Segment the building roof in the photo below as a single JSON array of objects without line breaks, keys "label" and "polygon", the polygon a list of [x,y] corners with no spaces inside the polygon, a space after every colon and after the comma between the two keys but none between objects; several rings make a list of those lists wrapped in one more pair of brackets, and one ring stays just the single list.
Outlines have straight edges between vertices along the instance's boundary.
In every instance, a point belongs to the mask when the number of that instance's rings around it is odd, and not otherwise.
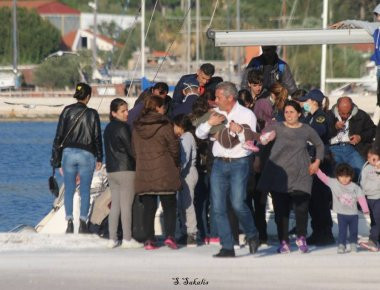
[{"label": "building roof", "polygon": [[78,32],[78,30],[74,30],[66,34],[62,37],[62,41],[66,48],[72,50],[73,45],[77,34]]},{"label": "building roof", "polygon": [[[72,8],[62,3],[55,1],[50,1],[46,0],[44,1],[17,1],[17,6],[20,7],[28,9],[32,9],[36,10],[38,14],[71,14],[80,15],[80,11]],[[6,1],[0,0],[0,7],[12,7],[13,3],[13,1]]]},{"label": "building roof", "polygon": [[[98,33],[96,36],[104,41],[117,47],[122,48],[123,46],[123,44],[119,43],[108,37],[104,35],[102,35]],[[88,29],[84,29],[86,30],[82,30],[88,33],[93,34],[93,31],[92,31]]]}]

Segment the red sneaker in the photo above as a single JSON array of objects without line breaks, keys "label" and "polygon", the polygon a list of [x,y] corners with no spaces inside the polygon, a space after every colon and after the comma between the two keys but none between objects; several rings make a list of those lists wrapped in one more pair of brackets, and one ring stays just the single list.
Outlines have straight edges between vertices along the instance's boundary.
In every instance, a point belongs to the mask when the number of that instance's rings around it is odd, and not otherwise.
[{"label": "red sneaker", "polygon": [[158,249],[158,248],[152,240],[149,240],[145,242],[144,247],[147,250],[153,250]]},{"label": "red sneaker", "polygon": [[220,238],[218,237],[210,237],[209,240],[209,244],[219,245],[220,243]]},{"label": "red sneaker", "polygon": [[172,249],[178,249],[177,243],[176,242],[174,238],[170,236],[169,237],[168,236],[164,242],[165,245]]}]

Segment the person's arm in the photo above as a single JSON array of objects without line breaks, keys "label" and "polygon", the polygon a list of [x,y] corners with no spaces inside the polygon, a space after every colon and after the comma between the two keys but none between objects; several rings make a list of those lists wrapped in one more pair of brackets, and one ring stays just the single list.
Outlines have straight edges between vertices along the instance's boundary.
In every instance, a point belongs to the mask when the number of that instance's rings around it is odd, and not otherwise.
[{"label": "person's arm", "polygon": [[184,84],[183,86],[184,78],[185,77],[181,77],[176,86],[175,87],[173,94],[173,100],[174,102],[179,104],[182,103],[183,96],[183,92]]},{"label": "person's arm", "polygon": [[[250,128],[245,130],[243,126],[239,124],[239,126],[241,129],[236,132],[239,140],[243,144],[246,140],[248,136],[252,135],[252,132],[256,132],[256,128],[257,122],[256,117],[253,112],[250,111],[248,115],[247,113],[247,124]],[[251,132],[248,131],[251,130]],[[231,130],[231,127],[230,128]]]},{"label": "person's arm", "polygon": [[368,214],[369,213],[369,209],[368,206],[367,201],[360,187],[358,185],[357,187],[357,191],[358,197],[357,199],[364,214]]},{"label": "person's arm", "polygon": [[96,170],[100,170],[102,165],[103,155],[103,150],[102,141],[101,130],[99,114],[95,111],[95,115],[94,136],[94,141],[96,156],[97,161],[96,166]]},{"label": "person's arm", "polygon": [[373,35],[375,31],[379,26],[379,23],[374,22],[370,22],[357,20],[346,20],[342,22],[346,25],[347,25],[351,26],[355,28],[360,28],[364,29],[371,35]]},{"label": "person's arm", "polygon": [[225,117],[225,116],[214,112],[210,114],[208,119],[207,121],[202,123],[196,128],[195,135],[200,139],[207,139],[209,134],[212,127],[215,126],[222,124],[226,118]]},{"label": "person's arm", "polygon": [[120,131],[120,135],[121,141],[125,148],[126,153],[128,156],[129,157],[134,159],[135,157],[133,147],[132,149],[131,134],[130,127],[127,125],[125,125]]},{"label": "person's arm", "polygon": [[172,157],[177,167],[180,168],[180,149],[179,140],[177,136],[174,133],[173,125],[169,124],[163,129],[165,130],[163,134],[165,139],[167,148],[169,153]]},{"label": "person's arm", "polygon": [[360,112],[362,113],[364,120],[362,127],[361,125],[360,135],[359,133],[360,138],[360,142],[365,143],[372,143],[374,138],[376,134],[376,127],[372,120],[371,119],[368,114],[363,111]]},{"label": "person's arm", "polygon": [[[309,141],[315,146],[316,150],[316,158],[314,162],[310,164],[309,168],[309,172],[311,175],[316,173],[319,168],[319,166],[322,159],[323,161],[324,155],[324,145],[321,139],[315,130],[310,127],[309,128],[309,132],[310,132],[308,140]],[[303,126],[307,126],[309,125],[305,125]]]},{"label": "person's arm", "polygon": [[329,187],[329,177],[319,169],[318,170],[316,174],[319,179],[327,186]]},{"label": "person's arm", "polygon": [[180,144],[181,146],[181,170],[183,170],[187,167],[190,160],[192,148],[192,144],[193,144],[191,136],[187,134],[184,134],[182,137]]}]

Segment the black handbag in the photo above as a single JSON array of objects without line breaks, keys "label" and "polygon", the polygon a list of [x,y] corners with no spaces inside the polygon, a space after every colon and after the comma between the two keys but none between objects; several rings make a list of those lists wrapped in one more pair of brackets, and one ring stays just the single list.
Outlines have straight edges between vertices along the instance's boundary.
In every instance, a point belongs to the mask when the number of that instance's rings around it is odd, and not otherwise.
[{"label": "black handbag", "polygon": [[55,177],[55,169],[53,166],[52,176],[49,177],[48,181],[49,185],[49,189],[52,194],[56,197],[58,197],[59,193],[59,187]]},{"label": "black handbag", "polygon": [[50,161],[52,167],[55,168],[60,168],[61,166],[62,157],[63,151],[63,147],[66,140],[77,124],[80,119],[83,115],[87,109],[88,108],[85,108],[76,119],[73,125],[68,132],[59,146],[54,149],[52,153],[52,157]]}]

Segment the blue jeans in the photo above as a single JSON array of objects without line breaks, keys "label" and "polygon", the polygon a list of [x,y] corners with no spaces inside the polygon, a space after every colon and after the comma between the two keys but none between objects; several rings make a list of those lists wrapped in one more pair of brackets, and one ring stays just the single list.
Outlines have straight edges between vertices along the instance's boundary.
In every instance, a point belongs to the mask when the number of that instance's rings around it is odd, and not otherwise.
[{"label": "blue jeans", "polygon": [[257,233],[252,216],[251,212],[247,204],[247,193],[246,191],[249,172],[249,162],[251,159],[247,157],[232,160],[231,162],[225,161],[220,158],[215,158],[212,169],[211,176],[211,201],[213,206],[218,234],[221,240],[222,248],[232,250],[234,245],[233,235],[232,234],[227,212],[227,199],[229,196],[232,207],[248,240],[254,237]]},{"label": "blue jeans", "polygon": [[359,176],[363,166],[365,162],[361,155],[360,154],[352,145],[348,144],[343,144],[345,145],[332,145],[331,144],[330,149],[333,155],[334,160],[336,164],[343,163],[343,162],[347,163],[354,169],[355,173],[355,177],[356,181]]},{"label": "blue jeans", "polygon": [[76,188],[76,178],[79,174],[80,181],[79,190],[81,198],[80,219],[86,221],[88,214],[90,202],[90,189],[95,166],[95,158],[93,154],[85,150],[76,148],[66,148],[63,150],[62,167],[64,175],[64,180],[65,190],[64,199],[66,218],[67,220],[73,218],[73,198]]},{"label": "blue jeans", "polygon": [[347,235],[347,231],[349,228],[349,242],[352,243],[357,243],[358,237],[358,215],[349,215],[339,214],[337,215],[338,221],[338,227],[339,231],[338,238],[338,244],[341,244],[346,245]]}]

